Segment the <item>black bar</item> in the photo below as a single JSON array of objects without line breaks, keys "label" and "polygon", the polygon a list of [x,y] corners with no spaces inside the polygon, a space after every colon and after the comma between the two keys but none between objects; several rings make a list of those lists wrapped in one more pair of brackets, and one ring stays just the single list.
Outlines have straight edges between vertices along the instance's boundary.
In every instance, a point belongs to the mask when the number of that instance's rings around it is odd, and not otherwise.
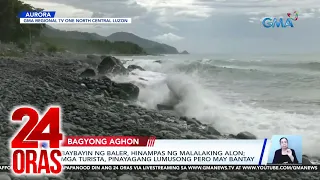
[{"label": "black bar", "polygon": [[[320,165],[264,165],[260,166],[254,165],[64,165],[64,171],[67,172],[92,171],[102,172],[103,171],[142,171],[146,172],[157,171],[167,171],[165,172],[172,171],[195,171],[193,172],[206,171],[208,172],[213,171],[225,171],[230,172],[234,171],[243,172],[263,172],[270,171],[274,172],[278,171],[284,172],[282,171],[301,172],[320,172]],[[6,172],[10,171],[10,166],[0,165],[0,172]]]}]

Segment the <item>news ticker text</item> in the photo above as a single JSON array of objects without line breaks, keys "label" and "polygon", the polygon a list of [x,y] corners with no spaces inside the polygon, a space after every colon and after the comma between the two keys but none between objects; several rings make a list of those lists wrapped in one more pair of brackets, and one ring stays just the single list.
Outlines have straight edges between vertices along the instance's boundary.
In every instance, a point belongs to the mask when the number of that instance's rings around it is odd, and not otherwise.
[{"label": "news ticker text", "polygon": [[[228,172],[235,171],[244,171],[251,172],[256,171],[254,172],[265,171],[282,171],[305,172],[320,172],[320,165],[263,165],[259,166],[249,165],[63,165],[64,172],[94,171],[152,171],[230,171]],[[10,165],[0,165],[0,172],[10,172]]]}]

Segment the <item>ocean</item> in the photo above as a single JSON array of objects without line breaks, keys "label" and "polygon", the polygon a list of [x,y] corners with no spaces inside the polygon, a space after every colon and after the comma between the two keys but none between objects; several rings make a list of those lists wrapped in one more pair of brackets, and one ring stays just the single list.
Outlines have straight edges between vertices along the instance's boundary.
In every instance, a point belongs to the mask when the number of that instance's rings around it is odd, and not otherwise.
[{"label": "ocean", "polygon": [[[312,156],[320,157],[320,142],[320,92],[320,60],[318,55],[220,55],[176,55],[154,56],[120,56],[116,58],[126,61],[125,66],[132,64],[142,66],[146,71],[135,70],[128,76],[116,76],[112,79],[119,82],[132,82],[139,86],[140,92],[138,103],[145,108],[156,108],[156,104],[164,104],[172,100],[169,92],[173,91],[179,97],[180,101],[176,106],[176,111],[183,115],[193,117],[205,123],[212,124],[219,132],[236,134],[242,131],[247,131],[253,133],[259,138],[269,138],[273,135],[303,135],[303,153]],[[154,62],[158,60],[162,63]]]}]

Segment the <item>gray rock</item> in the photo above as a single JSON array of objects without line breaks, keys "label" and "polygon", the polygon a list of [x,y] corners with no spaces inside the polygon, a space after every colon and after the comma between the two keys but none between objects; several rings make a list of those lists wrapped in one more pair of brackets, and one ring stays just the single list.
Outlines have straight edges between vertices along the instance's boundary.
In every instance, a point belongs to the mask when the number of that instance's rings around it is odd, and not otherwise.
[{"label": "gray rock", "polygon": [[116,58],[111,56],[108,56],[104,58],[98,66],[98,70],[99,74],[105,74],[109,73],[114,74],[127,74],[127,69],[125,68],[120,60]]},{"label": "gray rock", "polygon": [[120,89],[122,91],[120,91],[116,94],[122,97],[126,97],[126,96],[128,97],[124,99],[134,100],[138,98],[140,90],[139,89],[137,86],[131,83],[120,83],[116,84],[116,87]]},{"label": "gray rock", "polygon": [[169,178],[165,175],[163,174],[159,174],[161,175],[158,175],[157,179],[158,177],[158,180],[167,180]]},{"label": "gray rock", "polygon": [[190,179],[198,176],[199,175],[195,172],[188,172],[187,177]]},{"label": "gray rock", "polygon": [[2,173],[4,174],[0,174],[0,180],[11,180],[10,176],[7,176],[9,175]]},{"label": "gray rock", "polygon": [[198,126],[200,126],[202,123],[196,119],[194,118],[185,118],[183,119],[187,122],[188,126],[190,124],[194,124]]},{"label": "gray rock", "polygon": [[241,172],[235,172],[235,174],[234,174],[236,178],[240,180],[244,180],[248,179],[248,178],[245,173]]},{"label": "gray rock", "polygon": [[177,134],[171,131],[167,130],[162,130],[159,132],[159,136],[163,137],[161,138],[171,139],[175,139],[176,136],[177,138]]},{"label": "gray rock", "polygon": [[129,115],[135,120],[139,119],[140,117],[140,115],[138,113],[134,112],[133,113]]},{"label": "gray rock", "polygon": [[129,136],[134,135],[132,131],[123,131],[122,134],[124,136]]},{"label": "gray rock", "polygon": [[87,175],[89,177],[98,177],[98,173],[96,172],[88,172]]},{"label": "gray rock", "polygon": [[222,134],[220,132],[215,129],[215,128],[210,125],[208,126],[207,127],[207,133],[211,135],[216,135],[220,136]]},{"label": "gray rock", "polygon": [[63,127],[66,129],[75,129],[78,127],[76,125],[66,122],[64,124],[63,122]]},{"label": "gray rock", "polygon": [[106,58],[108,56],[104,55],[101,55],[100,58],[102,60]]},{"label": "gray rock", "polygon": [[86,177],[85,180],[104,180],[98,177]]},{"label": "gray rock", "polygon": [[135,179],[131,176],[127,174],[124,174],[120,176],[119,175],[118,180],[133,180]]},{"label": "gray rock", "polygon": [[222,172],[219,174],[221,176],[217,179],[228,180],[229,178],[226,173]]},{"label": "gray rock", "polygon": [[80,73],[80,77],[95,77],[96,75],[96,73],[94,69],[88,68],[86,69],[82,72]]},{"label": "gray rock", "polygon": [[125,114],[125,115],[122,116],[122,118],[126,120],[130,120],[132,118],[130,116]]},{"label": "gray rock", "polygon": [[49,180],[49,178],[44,176],[33,177],[31,176],[27,176],[23,179],[28,180]]},{"label": "gray rock", "polygon": [[103,173],[104,177],[116,178],[117,176],[118,175],[114,172],[105,172]]},{"label": "gray rock", "polygon": [[128,120],[127,119],[126,124],[131,125],[133,126],[137,124],[136,121],[132,120]]},{"label": "gray rock", "polygon": [[72,179],[81,179],[81,176],[82,178],[81,172],[73,172],[71,176]]},{"label": "gray rock", "polygon": [[0,157],[0,164],[5,164],[10,161],[9,160],[7,157],[6,157]]},{"label": "gray rock", "polygon": [[114,119],[119,119],[119,115],[115,113],[108,111],[104,111],[108,116]]},{"label": "gray rock", "polygon": [[188,172],[184,172],[179,175],[179,179],[187,179],[188,177]]},{"label": "gray rock", "polygon": [[134,71],[133,70],[137,69],[141,71],[145,71],[146,70],[141,67],[137,65],[130,65],[126,68],[130,71]]},{"label": "gray rock", "polygon": [[140,117],[147,121],[153,121],[153,118],[149,115],[144,115]]},{"label": "gray rock", "polygon": [[246,132],[241,132],[236,135],[236,138],[239,139],[257,139],[257,137],[256,136],[249,132],[245,131]]},{"label": "gray rock", "polygon": [[173,132],[177,134],[181,134],[181,132],[177,127],[171,126],[164,126],[167,128],[165,129]]},{"label": "gray rock", "polygon": [[271,173],[271,178],[275,179],[279,176],[278,175],[277,173]]},{"label": "gray rock", "polygon": [[211,139],[220,139],[220,136],[214,135],[204,135],[206,138]]}]

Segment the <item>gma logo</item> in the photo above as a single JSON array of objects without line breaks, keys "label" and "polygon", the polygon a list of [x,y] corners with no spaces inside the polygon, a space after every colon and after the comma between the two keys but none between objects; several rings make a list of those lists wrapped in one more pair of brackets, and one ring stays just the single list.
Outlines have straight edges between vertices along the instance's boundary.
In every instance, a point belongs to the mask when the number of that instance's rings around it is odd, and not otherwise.
[{"label": "gma logo", "polygon": [[288,19],[278,18],[264,18],[262,22],[262,24],[265,28],[269,28],[273,27],[272,28],[276,27],[280,28],[279,27],[285,28],[289,26],[290,27],[294,27],[292,20],[293,19],[287,18]]}]

